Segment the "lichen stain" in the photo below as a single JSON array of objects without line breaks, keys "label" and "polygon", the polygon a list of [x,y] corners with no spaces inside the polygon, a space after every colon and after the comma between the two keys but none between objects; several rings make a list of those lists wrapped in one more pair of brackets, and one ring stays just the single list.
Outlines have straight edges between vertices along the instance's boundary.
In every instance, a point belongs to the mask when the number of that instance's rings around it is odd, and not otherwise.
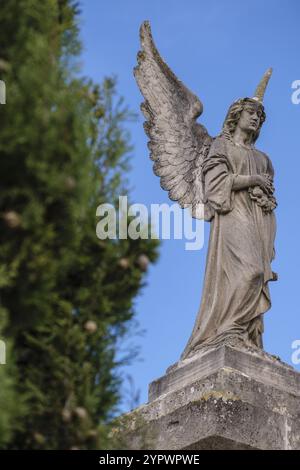
[{"label": "lichen stain", "polygon": [[217,400],[221,400],[226,403],[230,401],[235,401],[240,400],[240,397],[234,395],[230,392],[220,390],[222,391],[211,391],[204,394],[202,396],[200,399],[201,400],[207,401],[211,399]]}]

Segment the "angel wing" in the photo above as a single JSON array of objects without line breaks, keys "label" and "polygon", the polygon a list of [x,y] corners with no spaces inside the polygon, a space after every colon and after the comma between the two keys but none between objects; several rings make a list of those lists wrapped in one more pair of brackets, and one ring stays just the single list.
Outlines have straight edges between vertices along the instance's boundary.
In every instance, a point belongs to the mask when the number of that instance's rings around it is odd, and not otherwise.
[{"label": "angel wing", "polygon": [[145,131],[149,138],[148,147],[150,151],[150,157],[154,162],[153,171],[160,179],[161,187],[168,192],[170,199],[179,203],[182,208],[191,207],[193,217],[203,218],[203,211],[197,212],[198,204],[203,202],[203,190],[201,170],[202,161],[207,154],[213,139],[208,133],[204,126],[195,121],[202,114],[203,106],[200,100],[184,86],[162,59],[153,41],[149,22],[145,21],[141,26],[140,30],[141,50],[137,55],[138,64],[133,71],[139,88],[145,99],[140,107],[146,119],[144,126]]}]

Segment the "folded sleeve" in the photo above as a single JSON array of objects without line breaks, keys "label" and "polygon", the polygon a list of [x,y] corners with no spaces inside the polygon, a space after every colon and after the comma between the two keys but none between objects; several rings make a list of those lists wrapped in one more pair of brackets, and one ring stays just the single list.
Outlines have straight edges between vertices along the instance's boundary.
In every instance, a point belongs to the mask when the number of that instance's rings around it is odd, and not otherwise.
[{"label": "folded sleeve", "polygon": [[226,148],[225,143],[221,141],[221,138],[217,138],[213,143],[211,147],[208,155],[203,162],[202,171],[204,186],[205,203],[209,205],[212,210],[221,213],[226,213],[232,210],[233,198],[233,185],[235,176],[231,170],[229,162],[226,156]]}]

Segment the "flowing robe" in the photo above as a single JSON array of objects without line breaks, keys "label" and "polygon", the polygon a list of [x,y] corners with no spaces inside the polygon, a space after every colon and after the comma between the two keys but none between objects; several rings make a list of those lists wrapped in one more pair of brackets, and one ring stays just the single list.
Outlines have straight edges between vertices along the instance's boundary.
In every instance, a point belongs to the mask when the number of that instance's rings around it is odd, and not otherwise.
[{"label": "flowing robe", "polygon": [[270,264],[274,256],[274,244],[276,223],[273,211],[264,211],[257,201],[251,198],[248,189],[233,191],[233,186],[236,175],[252,175],[265,173],[273,177],[273,167],[267,155],[253,148],[239,146],[224,136],[219,136],[213,143],[208,155],[204,161],[202,171],[208,220],[211,220],[210,236],[202,298],[200,308],[192,334],[182,355],[181,360],[193,354],[200,348],[211,345],[215,346],[227,338],[236,337],[261,348],[263,327],[262,316],[271,306],[268,281],[274,279]]}]

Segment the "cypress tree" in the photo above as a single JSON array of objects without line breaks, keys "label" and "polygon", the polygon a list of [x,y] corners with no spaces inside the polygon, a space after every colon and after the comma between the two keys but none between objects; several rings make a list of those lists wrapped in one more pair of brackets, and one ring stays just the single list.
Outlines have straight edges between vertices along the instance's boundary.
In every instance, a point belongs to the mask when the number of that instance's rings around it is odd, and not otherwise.
[{"label": "cypress tree", "polygon": [[7,93],[6,104],[1,106],[0,151],[1,190],[0,197],[0,297],[2,321],[0,334],[10,345],[9,364],[0,370],[7,385],[0,392],[0,403],[11,399],[16,405],[7,407],[5,420],[0,423],[0,446],[18,449],[42,449],[101,448],[107,445],[104,424],[115,414],[119,402],[121,381],[118,369],[117,351],[119,342],[134,325],[134,299],[144,284],[145,266],[157,258],[157,242],[149,240],[99,240],[96,236],[96,207],[103,202],[116,202],[120,194],[128,194],[126,175],[129,169],[129,157],[132,151],[125,125],[132,115],[117,94],[115,79],[108,78],[99,86],[79,76],[77,62],[80,52],[77,3],[70,0],[12,0],[1,7],[1,36],[0,79],[5,80]]}]

